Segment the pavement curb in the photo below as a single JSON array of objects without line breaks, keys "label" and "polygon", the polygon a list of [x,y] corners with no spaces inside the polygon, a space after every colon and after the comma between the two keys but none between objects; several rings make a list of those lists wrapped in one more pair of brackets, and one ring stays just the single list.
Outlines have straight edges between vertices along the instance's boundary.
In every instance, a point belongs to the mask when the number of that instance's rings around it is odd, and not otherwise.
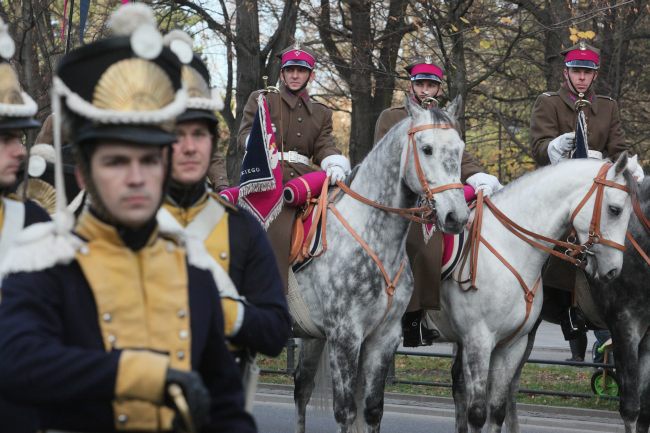
[{"label": "pavement curb", "polygon": [[[617,427],[623,425],[618,412],[592,409],[539,405],[521,403],[517,405],[521,424],[538,424],[532,421],[535,417],[539,418],[558,417],[558,423],[564,423],[571,419],[585,423],[594,422],[593,431],[618,431]],[[436,415],[438,411],[451,412],[452,418],[454,409],[453,399],[445,397],[398,393],[392,393],[386,392],[385,397],[386,404],[393,407],[410,406],[421,410],[426,406],[427,410],[436,409],[432,415]],[[293,396],[293,385],[261,383],[258,387],[258,393],[286,395]],[[596,428],[600,423],[604,429]]]}]

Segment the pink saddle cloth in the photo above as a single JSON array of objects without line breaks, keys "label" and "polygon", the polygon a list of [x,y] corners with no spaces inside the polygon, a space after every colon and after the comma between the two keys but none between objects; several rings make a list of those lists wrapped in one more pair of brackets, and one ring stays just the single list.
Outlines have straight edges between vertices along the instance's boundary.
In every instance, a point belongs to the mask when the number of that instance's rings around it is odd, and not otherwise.
[{"label": "pink saddle cloth", "polygon": [[[459,234],[443,234],[443,249],[442,260],[441,279],[443,280],[449,277],[453,272],[460,259],[465,241],[465,235],[463,231]],[[476,199],[476,195],[472,186],[466,184],[464,187],[464,194],[466,202],[470,203]],[[423,226],[425,239],[431,236],[433,227],[430,225]]]}]

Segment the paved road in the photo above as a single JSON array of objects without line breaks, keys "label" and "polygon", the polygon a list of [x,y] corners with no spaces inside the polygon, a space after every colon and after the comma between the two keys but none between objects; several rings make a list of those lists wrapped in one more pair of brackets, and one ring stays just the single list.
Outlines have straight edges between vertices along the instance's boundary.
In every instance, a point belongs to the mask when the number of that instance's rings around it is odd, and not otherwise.
[{"label": "paved road", "polygon": [[[418,400],[405,399],[400,395],[387,395],[385,411],[381,429],[383,433],[454,433],[454,412],[450,400],[438,398],[422,398]],[[608,412],[560,408],[553,412],[547,408],[521,405],[519,410],[522,433],[550,433],[623,432],[623,426],[614,414]],[[258,394],[254,413],[260,433],[292,433],[295,425],[294,408],[291,394],[288,390],[263,388]],[[307,432],[312,433],[330,433],[336,431],[336,425],[331,412],[321,412],[309,407],[307,417]]]},{"label": "paved road", "polygon": [[[537,333],[533,350],[530,359],[539,359],[561,361],[571,357],[571,354],[568,342],[564,340],[560,327],[557,325],[546,322],[542,322]],[[422,351],[432,353],[444,353],[448,354],[452,353],[452,344],[448,343],[437,343],[431,346],[414,349],[399,347],[399,351]],[[587,353],[585,359],[591,362],[591,348],[595,340],[594,334],[590,331],[588,334],[588,340]]]}]

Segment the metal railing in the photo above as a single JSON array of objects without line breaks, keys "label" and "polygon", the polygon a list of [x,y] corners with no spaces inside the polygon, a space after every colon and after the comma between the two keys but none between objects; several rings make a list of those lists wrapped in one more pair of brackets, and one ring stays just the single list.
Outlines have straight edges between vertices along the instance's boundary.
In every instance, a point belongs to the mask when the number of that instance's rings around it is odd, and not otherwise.
[{"label": "metal railing", "polygon": [[[594,398],[609,400],[618,400],[620,397],[613,396],[579,393],[560,391],[551,391],[539,389],[534,389],[520,388],[519,393],[531,395],[542,395],[563,397]],[[526,362],[528,364],[533,364],[576,367],[589,367],[612,370],[614,365],[609,364],[589,362],[559,361],[529,358]],[[293,376],[296,368],[296,349],[298,346],[293,338],[288,340],[287,347],[287,360],[285,370],[262,369],[261,372],[267,374],[276,374]],[[447,388],[451,388],[452,384],[448,382],[418,381],[401,379],[395,375],[395,364],[393,359],[387,378],[387,384],[391,385],[396,384],[403,384]],[[394,354],[413,356],[445,358],[453,358],[454,354],[410,351],[398,351]]]}]

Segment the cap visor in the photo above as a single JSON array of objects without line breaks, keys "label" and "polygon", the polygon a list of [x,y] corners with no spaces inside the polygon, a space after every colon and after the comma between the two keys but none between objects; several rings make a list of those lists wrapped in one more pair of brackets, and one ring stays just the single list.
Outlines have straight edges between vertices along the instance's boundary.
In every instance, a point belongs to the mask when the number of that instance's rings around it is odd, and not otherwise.
[{"label": "cap visor", "polygon": [[411,77],[411,81],[428,80],[434,81],[440,83],[441,83],[441,79],[437,76],[432,74],[416,74],[415,76]]},{"label": "cap visor", "polygon": [[313,69],[311,65],[305,61],[301,60],[289,60],[283,64],[281,68],[285,68],[291,66],[298,66],[306,68],[310,70],[312,70]]},{"label": "cap visor", "polygon": [[151,126],[119,125],[93,125],[88,127],[82,127],[75,136],[74,141],[79,144],[90,141],[112,141],[133,143],[137,145],[152,146],[163,146],[176,142],[176,135],[155,127]]},{"label": "cap visor", "polygon": [[32,118],[28,117],[16,118],[5,117],[0,119],[0,130],[31,129],[40,128],[42,123]]},{"label": "cap visor", "polygon": [[573,61],[566,62],[565,65],[566,67],[577,68],[598,69],[598,65],[596,65],[593,61],[583,60],[571,60]]},{"label": "cap visor", "polygon": [[177,117],[176,122],[178,123],[190,121],[207,121],[213,123],[218,123],[218,119],[215,114],[207,110],[189,109]]}]

